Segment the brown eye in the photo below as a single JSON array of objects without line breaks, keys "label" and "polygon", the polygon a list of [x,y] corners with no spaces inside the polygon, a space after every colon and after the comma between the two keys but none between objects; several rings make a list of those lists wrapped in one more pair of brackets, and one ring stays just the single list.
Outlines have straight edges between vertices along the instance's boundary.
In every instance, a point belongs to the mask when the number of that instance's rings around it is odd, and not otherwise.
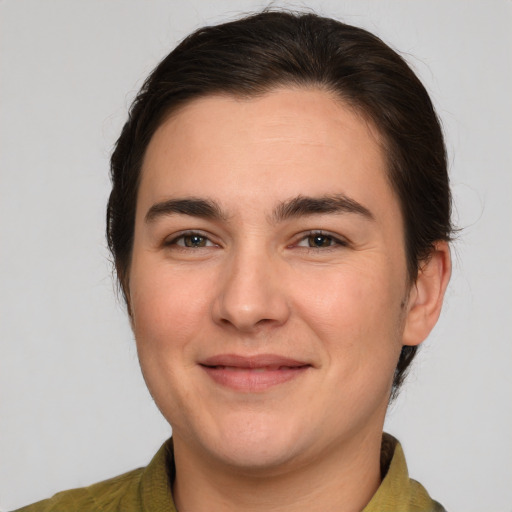
[{"label": "brown eye", "polygon": [[190,235],[186,235],[182,237],[183,241],[183,245],[186,247],[194,248],[205,247],[207,244],[208,239],[206,237],[196,234],[192,234]]},{"label": "brown eye", "polygon": [[197,249],[207,247],[214,247],[215,245],[208,237],[200,233],[194,232],[191,232],[182,234],[166,243],[167,246],[177,246],[185,248]]},{"label": "brown eye", "polygon": [[301,247],[309,249],[331,249],[347,247],[348,243],[342,238],[327,234],[321,231],[312,231],[312,232],[304,234],[303,238],[300,239],[296,245],[297,247]]},{"label": "brown eye", "polygon": [[318,248],[327,247],[332,246],[334,242],[332,237],[326,235],[320,234],[313,234],[309,235],[307,239],[309,247]]}]

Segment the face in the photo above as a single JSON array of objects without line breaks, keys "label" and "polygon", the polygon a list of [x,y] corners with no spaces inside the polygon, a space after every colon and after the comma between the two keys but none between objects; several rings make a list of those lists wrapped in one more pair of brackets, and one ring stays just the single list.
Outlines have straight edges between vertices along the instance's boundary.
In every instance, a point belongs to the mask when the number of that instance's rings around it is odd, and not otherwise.
[{"label": "face", "polygon": [[154,134],[146,153],[138,195],[134,244],[129,279],[129,294],[133,326],[143,373],[156,403],[173,428],[174,444],[199,456],[244,468],[267,468],[306,463],[324,453],[332,453],[356,445],[376,431],[380,436],[394,371],[402,344],[402,331],[407,318],[408,291],[403,227],[399,204],[387,181],[384,156],[376,131],[358,115],[323,91],[282,89],[248,101],[220,95],[193,101],[167,120]]}]

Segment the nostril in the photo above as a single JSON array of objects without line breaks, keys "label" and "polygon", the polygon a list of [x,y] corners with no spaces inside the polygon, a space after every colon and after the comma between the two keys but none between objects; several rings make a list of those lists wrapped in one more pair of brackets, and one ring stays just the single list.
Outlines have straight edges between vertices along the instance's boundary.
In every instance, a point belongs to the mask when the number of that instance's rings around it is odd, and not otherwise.
[{"label": "nostril", "polygon": [[259,320],[256,324],[257,325],[262,325],[270,323],[277,321],[276,320],[264,318],[264,319]]}]

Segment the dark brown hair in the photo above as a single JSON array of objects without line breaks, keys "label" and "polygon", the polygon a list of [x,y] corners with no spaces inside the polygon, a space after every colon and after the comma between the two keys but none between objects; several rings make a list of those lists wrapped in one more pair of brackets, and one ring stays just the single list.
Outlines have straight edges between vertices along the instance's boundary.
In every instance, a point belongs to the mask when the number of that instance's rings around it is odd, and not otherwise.
[{"label": "dark brown hair", "polygon": [[[137,192],[143,158],[150,139],[166,117],[179,107],[199,97],[220,93],[252,98],[280,86],[317,87],[333,93],[373,123],[383,140],[388,166],[389,180],[399,200],[404,220],[408,277],[411,283],[415,280],[421,264],[427,259],[436,241],[451,239],[451,202],[443,134],[431,101],[424,87],[403,59],[377,37],[365,30],[313,14],[276,11],[265,11],[228,23],[199,29],[184,40],[160,63],[147,79],[131,106],[128,119],[116,144],[111,160],[112,189],[107,207],[107,237],[124,297],[128,300],[128,278],[134,231]],[[418,348],[404,345],[394,376],[393,389],[396,393]]]}]

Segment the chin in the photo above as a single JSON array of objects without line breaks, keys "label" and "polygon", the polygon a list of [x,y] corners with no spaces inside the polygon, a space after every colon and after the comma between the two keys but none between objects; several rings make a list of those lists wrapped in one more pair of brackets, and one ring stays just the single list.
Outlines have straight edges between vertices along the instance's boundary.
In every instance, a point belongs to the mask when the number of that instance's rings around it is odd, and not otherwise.
[{"label": "chin", "polygon": [[209,451],[211,455],[220,462],[248,472],[256,472],[265,470],[266,474],[271,470],[286,467],[289,462],[295,459],[298,453],[304,452],[303,445],[307,445],[305,437],[304,426],[284,424],[273,418],[233,418],[226,424],[210,430],[210,434],[207,439],[203,439],[203,449]]},{"label": "chin", "polygon": [[237,469],[237,471],[247,472],[248,474],[263,473],[267,476],[272,475],[272,469],[279,473],[279,469],[283,469],[295,458],[291,446],[275,443],[266,444],[252,440],[247,440],[244,442],[234,442],[228,447],[221,447],[215,454],[220,462]]}]

